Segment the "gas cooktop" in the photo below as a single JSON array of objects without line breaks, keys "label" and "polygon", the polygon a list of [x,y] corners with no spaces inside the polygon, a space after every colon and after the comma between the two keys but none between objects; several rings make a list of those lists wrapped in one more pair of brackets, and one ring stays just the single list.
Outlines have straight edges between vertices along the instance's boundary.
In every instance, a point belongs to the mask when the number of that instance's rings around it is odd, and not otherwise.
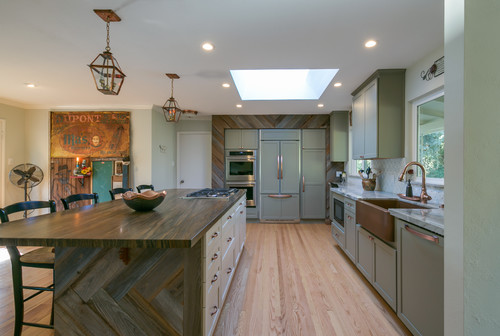
[{"label": "gas cooktop", "polygon": [[224,189],[220,188],[220,189],[205,188],[188,194],[184,197],[189,198],[227,198],[238,191],[238,189],[234,188],[228,189]]}]

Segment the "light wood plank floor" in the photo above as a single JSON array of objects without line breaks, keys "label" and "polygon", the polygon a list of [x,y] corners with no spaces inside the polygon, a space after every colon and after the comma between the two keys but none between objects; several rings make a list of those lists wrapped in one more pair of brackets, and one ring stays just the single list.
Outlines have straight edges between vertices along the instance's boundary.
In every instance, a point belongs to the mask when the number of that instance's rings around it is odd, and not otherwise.
[{"label": "light wood plank floor", "polygon": [[[330,227],[324,223],[312,224],[271,224],[249,223],[247,227],[247,242],[215,332],[216,336],[229,336],[302,335],[307,336],[326,335],[411,335],[384,301],[366,281],[336,244],[330,234]],[[0,261],[0,335],[12,335],[14,316],[11,282],[10,260]],[[51,297],[43,293],[39,298],[27,303],[27,320],[47,322],[49,318]],[[41,280],[49,283],[50,273],[38,270],[25,274],[25,281],[33,282]],[[53,335],[52,331],[24,326],[23,335]]]}]

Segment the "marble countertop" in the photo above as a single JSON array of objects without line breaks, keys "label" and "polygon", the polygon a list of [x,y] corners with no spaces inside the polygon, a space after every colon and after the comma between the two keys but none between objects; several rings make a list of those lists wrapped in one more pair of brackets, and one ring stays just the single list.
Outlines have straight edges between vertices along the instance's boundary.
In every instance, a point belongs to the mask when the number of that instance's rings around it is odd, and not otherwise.
[{"label": "marble countertop", "polygon": [[[440,235],[444,237],[444,209],[439,208],[438,204],[429,203],[425,205],[429,209],[403,209],[399,208],[395,209],[389,209],[390,214],[397,218],[401,219]],[[358,189],[346,187],[341,187],[339,188],[330,188],[331,191],[354,200],[373,199],[400,199],[396,194],[380,191],[366,191]],[[421,203],[404,200],[402,201],[421,205]]]}]

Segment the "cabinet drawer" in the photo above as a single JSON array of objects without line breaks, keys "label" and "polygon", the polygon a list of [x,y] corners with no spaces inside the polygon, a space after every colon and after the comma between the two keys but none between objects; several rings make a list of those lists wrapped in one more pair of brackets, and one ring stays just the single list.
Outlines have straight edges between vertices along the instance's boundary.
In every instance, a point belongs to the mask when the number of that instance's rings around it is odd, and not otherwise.
[{"label": "cabinet drawer", "polygon": [[205,235],[205,247],[203,250],[203,257],[207,257],[207,256],[213,247],[214,243],[216,245],[220,242],[221,230],[221,220],[220,220],[210,228]]},{"label": "cabinet drawer", "polygon": [[217,246],[214,250],[210,252],[210,253],[205,259],[205,270],[206,270],[205,274],[209,274],[211,271],[212,267],[218,267],[220,268],[222,256],[222,252],[221,252],[219,247]]},{"label": "cabinet drawer", "polygon": [[212,286],[212,287],[208,294],[206,307],[203,308],[204,324],[204,335],[211,335],[218,317],[220,308],[219,307],[219,286]]},{"label": "cabinet drawer", "polygon": [[343,249],[344,247],[345,241],[345,237],[344,232],[341,231],[336,225],[332,223],[331,225],[332,229],[332,235],[333,237],[336,241],[339,246]]},{"label": "cabinet drawer", "polygon": [[349,198],[345,197],[344,199],[344,203],[345,207],[344,210],[347,211],[351,212],[351,213],[355,214],[356,206],[356,201],[353,200]]},{"label": "cabinet drawer", "polygon": [[203,278],[204,283],[203,284],[204,291],[203,298],[203,307],[207,307],[207,301],[212,290],[217,287],[217,288],[220,287],[221,279],[221,274],[220,267],[216,266],[218,267],[212,267],[210,271],[211,272],[207,274],[207,276]]},{"label": "cabinet drawer", "polygon": [[221,278],[220,287],[220,291],[222,299],[221,302],[225,299],[230,283],[230,281],[234,272],[234,253],[235,249],[233,244],[227,252],[225,256],[222,261]]},{"label": "cabinet drawer", "polygon": [[235,225],[234,220],[229,220],[223,228],[222,233],[223,231],[221,242],[221,249],[223,257],[226,254],[228,250],[233,244],[236,239],[235,232]]}]

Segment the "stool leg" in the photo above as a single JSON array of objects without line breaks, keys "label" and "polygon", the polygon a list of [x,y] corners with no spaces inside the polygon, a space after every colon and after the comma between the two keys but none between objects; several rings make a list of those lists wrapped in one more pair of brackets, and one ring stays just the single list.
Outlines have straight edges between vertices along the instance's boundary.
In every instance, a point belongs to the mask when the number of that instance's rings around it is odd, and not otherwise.
[{"label": "stool leg", "polygon": [[55,269],[53,269],[53,275],[54,291],[52,293],[52,305],[51,314],[50,325],[54,326],[54,309],[55,291]]}]

